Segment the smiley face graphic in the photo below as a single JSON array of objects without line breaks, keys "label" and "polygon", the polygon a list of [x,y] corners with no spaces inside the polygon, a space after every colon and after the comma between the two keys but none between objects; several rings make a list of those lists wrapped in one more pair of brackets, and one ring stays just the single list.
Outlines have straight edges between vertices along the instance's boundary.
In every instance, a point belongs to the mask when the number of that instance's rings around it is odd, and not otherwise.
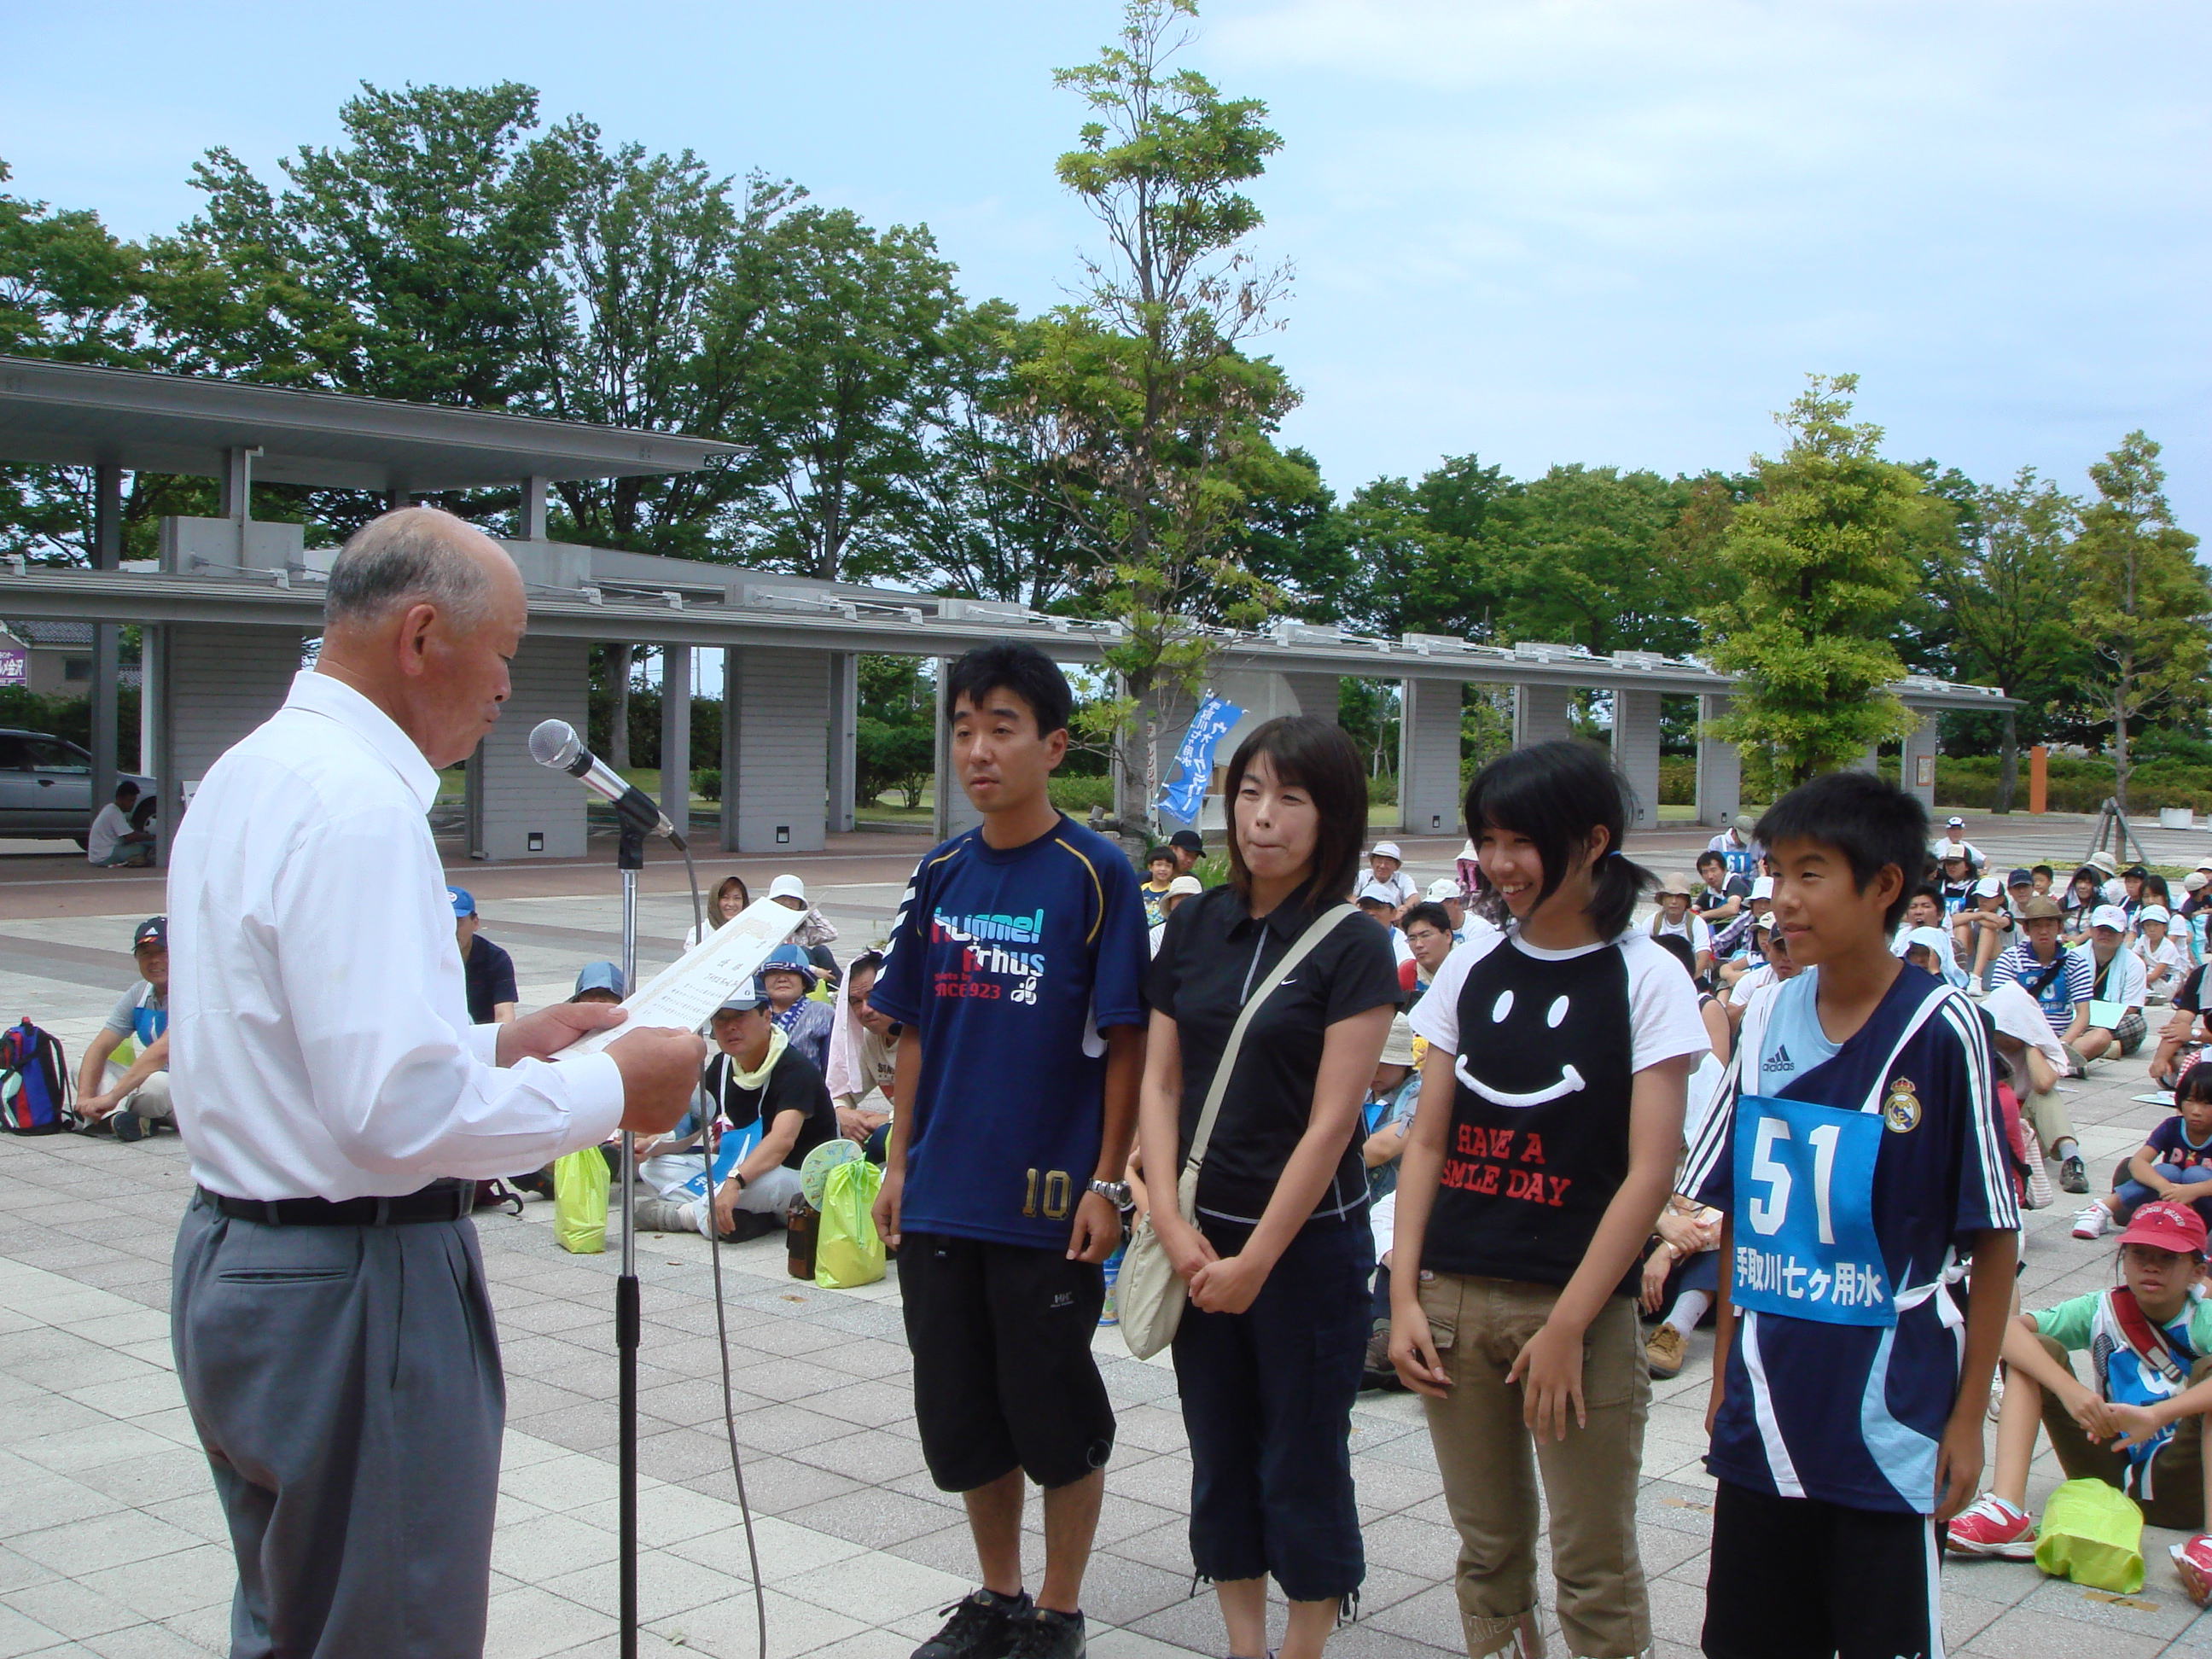
[{"label": "smiley face graphic", "polygon": [[1457,1080],[1481,1099],[1501,1108],[1521,1110],[1543,1106],[1583,1091],[1587,1083],[1583,1073],[1572,1061],[1547,1065],[1547,1057],[1563,1047],[1573,1051],[1574,997],[1570,991],[1524,995],[1508,986],[1490,1000],[1486,1017],[1462,1029],[1462,1049],[1454,1064]]}]

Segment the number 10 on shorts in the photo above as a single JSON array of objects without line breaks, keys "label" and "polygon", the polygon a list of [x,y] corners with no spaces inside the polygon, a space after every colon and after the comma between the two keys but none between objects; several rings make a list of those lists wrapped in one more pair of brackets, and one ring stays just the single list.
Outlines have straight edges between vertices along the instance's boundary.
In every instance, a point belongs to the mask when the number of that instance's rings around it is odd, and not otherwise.
[{"label": "number 10 on shorts", "polygon": [[1736,1306],[1826,1323],[1887,1326],[1896,1323],[1892,1290],[1872,1219],[1873,1176],[1884,1133],[1881,1116],[1783,1098],[1745,1096],[1738,1100],[1734,1174],[1739,1222],[1735,1238],[1731,1297]]}]

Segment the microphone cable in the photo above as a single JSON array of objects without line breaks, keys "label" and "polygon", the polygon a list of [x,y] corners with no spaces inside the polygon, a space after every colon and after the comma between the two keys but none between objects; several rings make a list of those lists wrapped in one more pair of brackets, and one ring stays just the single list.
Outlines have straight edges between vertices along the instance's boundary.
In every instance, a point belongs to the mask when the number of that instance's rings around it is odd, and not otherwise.
[{"label": "microphone cable", "polygon": [[[701,1114],[706,1230],[709,1248],[724,1423],[731,1467],[738,1500],[756,1612],[758,1659],[768,1659],[765,1598],[754,1518],[750,1509],[734,1418],[733,1382],[730,1358],[723,1270],[713,1208],[714,1192],[714,1161],[720,1136],[718,1109]],[[678,844],[684,856],[696,929],[702,940],[706,933],[701,890],[688,840],[690,811],[687,789],[683,808],[685,834]],[[635,1203],[635,1194],[626,1195],[626,1201]]]}]

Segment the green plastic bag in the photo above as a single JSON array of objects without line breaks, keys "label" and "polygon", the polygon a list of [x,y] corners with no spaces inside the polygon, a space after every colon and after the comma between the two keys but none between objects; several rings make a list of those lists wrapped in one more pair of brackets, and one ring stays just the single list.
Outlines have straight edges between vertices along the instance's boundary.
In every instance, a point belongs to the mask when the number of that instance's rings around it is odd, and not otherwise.
[{"label": "green plastic bag", "polygon": [[563,1249],[574,1254],[604,1254],[611,1176],[608,1162],[595,1145],[560,1158],[551,1165],[555,1197],[554,1226],[556,1241]]},{"label": "green plastic bag", "polygon": [[863,1160],[857,1159],[835,1166],[825,1179],[817,1224],[815,1281],[819,1288],[849,1288],[881,1280],[886,1274],[886,1253],[871,1213],[881,1185],[882,1170]]},{"label": "green plastic bag", "polygon": [[2086,1586],[2130,1595],[2143,1585],[2145,1571],[2141,1547],[2143,1517],[2136,1504],[2119,1489],[2094,1477],[2068,1480],[2057,1488],[2045,1505],[2033,1559],[2043,1571]]}]

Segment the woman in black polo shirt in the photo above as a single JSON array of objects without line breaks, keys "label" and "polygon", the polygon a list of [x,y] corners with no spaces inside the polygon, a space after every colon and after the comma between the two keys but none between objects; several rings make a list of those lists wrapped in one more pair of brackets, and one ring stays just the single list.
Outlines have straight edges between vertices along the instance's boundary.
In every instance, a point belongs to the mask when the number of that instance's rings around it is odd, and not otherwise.
[{"label": "woman in black polo shirt", "polygon": [[[1172,1349],[1194,1464],[1191,1540],[1194,1570],[1215,1582],[1233,1659],[1261,1659],[1266,1652],[1266,1579],[1272,1573],[1291,1604],[1283,1659],[1317,1659],[1341,1605],[1363,1583],[1364,1562],[1348,1455],[1349,1413],[1361,1380],[1373,1262],[1360,1145],[1361,1108],[1401,994],[1388,931],[1350,909],[1252,1017],[1199,1176],[1194,1229],[1165,1195],[1152,1212],[1159,1237],[1191,1291]],[[1228,770],[1230,882],[1176,908],[1146,983],[1152,1016],[1139,1121],[1144,1162],[1161,1194],[1171,1194],[1231,1032],[1247,998],[1325,908],[1350,890],[1367,828],[1364,768],[1352,741],[1333,724],[1293,716],[1265,723],[1238,748]]]}]

